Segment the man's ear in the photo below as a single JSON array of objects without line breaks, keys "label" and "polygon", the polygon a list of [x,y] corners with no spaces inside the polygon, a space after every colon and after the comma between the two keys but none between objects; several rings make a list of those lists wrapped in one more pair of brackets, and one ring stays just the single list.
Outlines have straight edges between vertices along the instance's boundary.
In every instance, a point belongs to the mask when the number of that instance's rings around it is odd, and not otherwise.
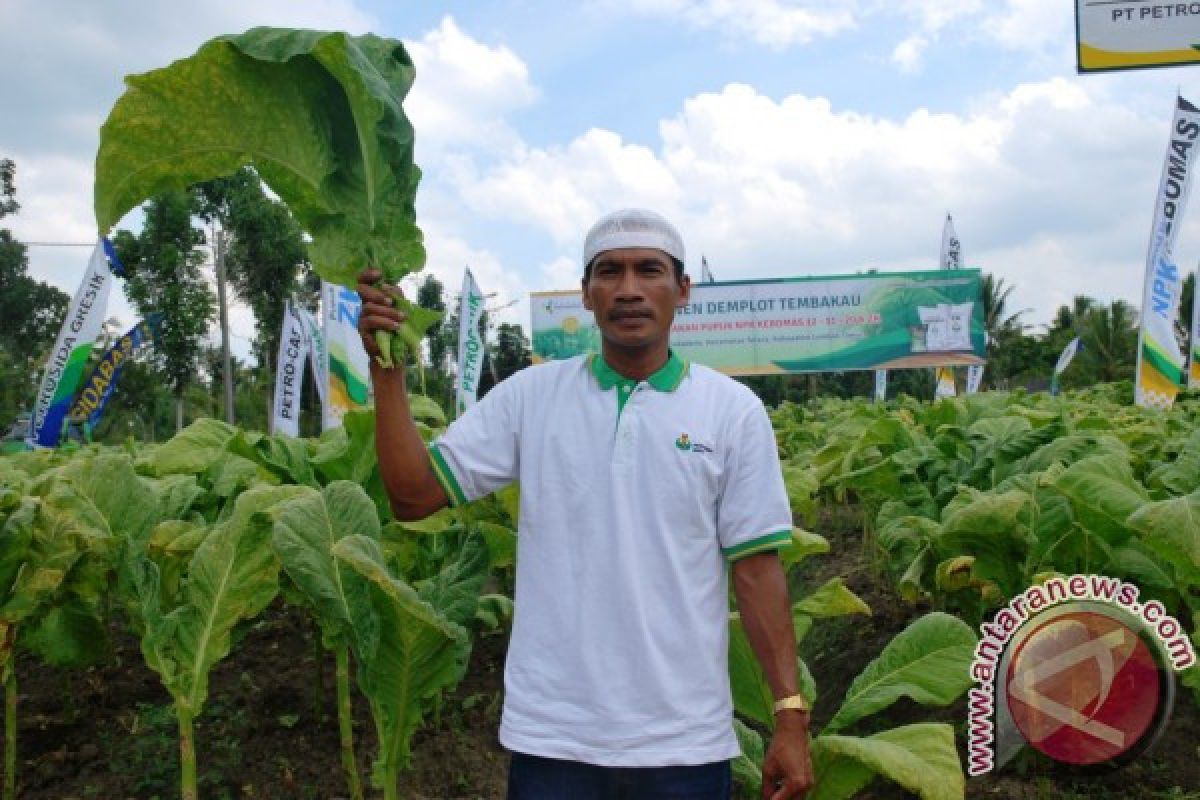
[{"label": "man's ear", "polygon": [[584,279],[581,283],[582,299],[583,307],[589,311],[593,310],[588,291],[588,282]]},{"label": "man's ear", "polygon": [[690,300],[690,293],[692,286],[691,278],[685,273],[682,277],[680,282],[681,290],[680,298],[676,305],[678,309],[686,306]]}]

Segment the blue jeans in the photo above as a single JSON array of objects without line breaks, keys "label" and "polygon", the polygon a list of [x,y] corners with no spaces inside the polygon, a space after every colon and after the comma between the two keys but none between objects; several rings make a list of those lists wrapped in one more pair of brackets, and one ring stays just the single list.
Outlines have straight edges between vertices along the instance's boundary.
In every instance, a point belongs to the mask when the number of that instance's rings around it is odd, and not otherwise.
[{"label": "blue jeans", "polygon": [[509,771],[507,800],[729,800],[731,793],[731,770],[729,760],[693,766],[646,767],[606,767],[571,761],[553,759],[513,752]]}]

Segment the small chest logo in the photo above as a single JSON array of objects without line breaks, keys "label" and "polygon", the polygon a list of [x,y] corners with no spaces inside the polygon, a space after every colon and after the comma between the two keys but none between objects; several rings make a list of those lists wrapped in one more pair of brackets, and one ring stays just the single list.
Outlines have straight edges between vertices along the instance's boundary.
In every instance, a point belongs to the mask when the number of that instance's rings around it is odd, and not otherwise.
[{"label": "small chest logo", "polygon": [[692,441],[686,432],[680,435],[675,442],[675,447],[681,451],[699,453],[709,453],[713,452],[711,447],[701,443]]}]

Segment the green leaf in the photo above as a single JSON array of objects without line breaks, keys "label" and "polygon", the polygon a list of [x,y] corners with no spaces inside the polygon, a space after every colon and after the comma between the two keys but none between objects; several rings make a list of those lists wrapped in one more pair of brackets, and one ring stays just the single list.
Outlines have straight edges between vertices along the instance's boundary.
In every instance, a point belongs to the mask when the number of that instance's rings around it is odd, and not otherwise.
[{"label": "green leaf", "polygon": [[359,686],[369,700],[380,744],[380,753],[376,772],[377,782],[408,762],[410,737],[420,721],[426,704],[434,695],[458,682],[465,672],[470,649],[469,637],[464,629],[448,620],[420,598],[410,586],[390,574],[378,543],[365,536],[348,536],[334,546],[335,557],[367,580],[371,586],[371,605],[378,621],[378,636],[355,629],[352,645],[359,667]]},{"label": "green leaf", "polygon": [[943,510],[942,530],[933,541],[939,560],[960,555],[974,556],[973,574],[980,579],[995,582],[1009,595],[1023,588],[1022,566],[1032,544],[1032,538],[1021,520],[1022,513],[1028,501],[1028,495],[1020,491],[985,493],[967,489]]},{"label": "green leaf", "polygon": [[923,705],[948,705],[965,692],[971,682],[969,669],[977,638],[969,626],[955,617],[934,611],[918,619],[890,641],[881,654],[858,675],[849,688],[842,706],[826,727],[826,731],[838,731],[889,706],[901,697],[908,697]]},{"label": "green leaf", "polygon": [[412,417],[433,427],[445,427],[446,423],[445,414],[439,405],[432,399],[423,395],[409,395],[408,398]]},{"label": "green leaf", "polygon": [[377,467],[374,435],[375,431],[374,410],[348,412],[344,416],[342,425],[323,433],[311,458],[311,462],[316,470],[326,481],[347,480],[362,485],[368,481]]},{"label": "green leaf", "polygon": [[184,474],[201,474],[225,452],[230,441],[236,433],[236,429],[226,423],[210,418],[204,418],[196,421],[165,443],[153,450],[145,461],[155,475]]},{"label": "green leaf", "polygon": [[[231,174],[244,165],[252,165],[313,239],[308,249],[317,273],[327,280],[349,286],[366,266],[378,266],[392,283],[423,266],[426,254],[415,221],[414,200],[420,173],[413,162],[414,133],[401,104],[415,77],[412,63],[400,42],[374,36],[258,27],[243,34],[211,40],[191,56],[162,69],[127,78],[127,88],[103,126],[96,166],[95,208],[98,227],[105,232],[140,201],[159,193]],[[414,311],[399,338],[413,348],[438,313]]]},{"label": "green leaf", "polygon": [[799,611],[814,617],[831,617],[855,614],[871,615],[871,610],[865,602],[846,587],[842,577],[838,576],[830,579],[815,591],[794,605],[794,611]]},{"label": "green leaf", "polygon": [[1130,536],[1127,519],[1150,499],[1134,478],[1127,460],[1111,455],[1089,457],[1071,465],[1059,476],[1054,485],[1071,502],[1076,518],[1084,528],[1104,538],[1109,544],[1120,545]]},{"label": "green leaf", "polygon": [[809,556],[828,553],[830,549],[829,541],[818,534],[807,531],[793,526],[791,542],[780,550],[780,556],[785,570],[790,568],[806,560]]},{"label": "green leaf", "polygon": [[729,614],[729,648],[728,664],[734,706],[736,713],[770,728],[774,727],[773,695],[746,635],[739,614],[735,612]]},{"label": "green leaf", "polygon": [[274,434],[260,440],[254,447],[256,459],[281,479],[290,483],[320,488],[309,460],[308,442],[281,434]]},{"label": "green leaf", "polygon": [[1128,525],[1140,534],[1142,543],[1174,568],[1182,581],[1192,585],[1200,585],[1200,490],[1191,494],[1145,505],[1129,516]]},{"label": "green leaf", "polygon": [[807,800],[840,800],[856,797],[877,774],[926,800],[961,800],[965,795],[965,779],[955,746],[953,728],[944,724],[920,723],[893,729],[867,737],[823,735],[814,740],[812,751],[815,781]]},{"label": "green leaf", "polygon": [[140,584],[144,625],[143,652],[179,705],[194,716],[200,714],[207,698],[209,670],[229,653],[235,625],[260,613],[275,596],[278,589],[278,565],[270,546],[271,528],[269,520],[259,514],[305,490],[301,487],[261,487],[241,494],[230,518],[216,526],[195,551],[188,566],[186,585],[181,589],[178,605],[161,615],[150,606],[158,598],[157,571],[152,562],[144,561],[135,580]]},{"label": "green leaf", "polygon": [[757,797],[761,795],[762,775],[762,764],[765,757],[765,742],[760,734],[735,718],[734,727],[741,755],[731,761],[731,765],[734,781],[751,795]]},{"label": "green leaf", "polygon": [[471,534],[466,537],[457,556],[443,567],[433,578],[422,583],[418,592],[421,599],[428,603],[447,619],[456,625],[465,626],[475,615],[480,591],[489,571],[489,550],[482,536],[478,534]]},{"label": "green leaf", "polygon": [[479,522],[474,524],[483,537],[487,545],[491,568],[503,568],[515,566],[517,547],[517,534],[512,530],[502,525],[486,522]]},{"label": "green leaf", "polygon": [[325,646],[330,649],[343,642],[348,643],[351,631],[356,628],[366,637],[374,623],[369,604],[369,589],[361,576],[334,558],[333,549],[336,542],[349,535],[359,535],[378,540],[380,528],[374,505],[360,486],[346,481],[335,481],[320,492],[312,490],[304,491],[277,505],[271,513],[274,520],[272,544],[285,572],[303,596],[321,631]]}]

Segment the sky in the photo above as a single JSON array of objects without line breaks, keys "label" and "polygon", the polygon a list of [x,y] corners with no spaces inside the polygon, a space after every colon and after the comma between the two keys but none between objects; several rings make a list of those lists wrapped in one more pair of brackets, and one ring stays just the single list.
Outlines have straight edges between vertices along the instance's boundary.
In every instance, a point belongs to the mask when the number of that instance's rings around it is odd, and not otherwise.
[{"label": "sky", "polygon": [[[406,107],[415,127],[422,180],[416,207],[429,252],[428,268],[455,296],[469,265],[500,320],[529,326],[529,292],[578,287],[583,233],[601,215],[622,206],[660,210],[682,231],[693,276],[704,256],[718,280],[937,268],[944,217],[952,214],[966,264],[992,273],[1014,288],[1009,302],[1037,332],[1075,294],[1139,304],[1151,216],[1176,92],[1200,104],[1200,72],[1192,67],[1081,75],[1075,73],[1074,4],[1068,0],[638,0],[413,2],[357,0],[0,0],[6,55],[0,78],[0,156],[16,160],[19,215],[3,220],[22,241],[88,243],[97,236],[91,199],[98,130],[123,88],[122,79],[190,55],[210,37],[264,25],[370,32],[403,40],[418,70]],[[73,294],[86,266],[88,247],[30,247],[30,273]],[[1200,217],[1189,212],[1175,248],[1179,264],[1189,269],[1200,259]],[[232,312],[234,353],[245,358],[255,333],[250,310],[236,302]],[[110,312],[129,325],[135,316],[123,297],[113,297]],[[121,226],[141,225],[136,211]]]}]

